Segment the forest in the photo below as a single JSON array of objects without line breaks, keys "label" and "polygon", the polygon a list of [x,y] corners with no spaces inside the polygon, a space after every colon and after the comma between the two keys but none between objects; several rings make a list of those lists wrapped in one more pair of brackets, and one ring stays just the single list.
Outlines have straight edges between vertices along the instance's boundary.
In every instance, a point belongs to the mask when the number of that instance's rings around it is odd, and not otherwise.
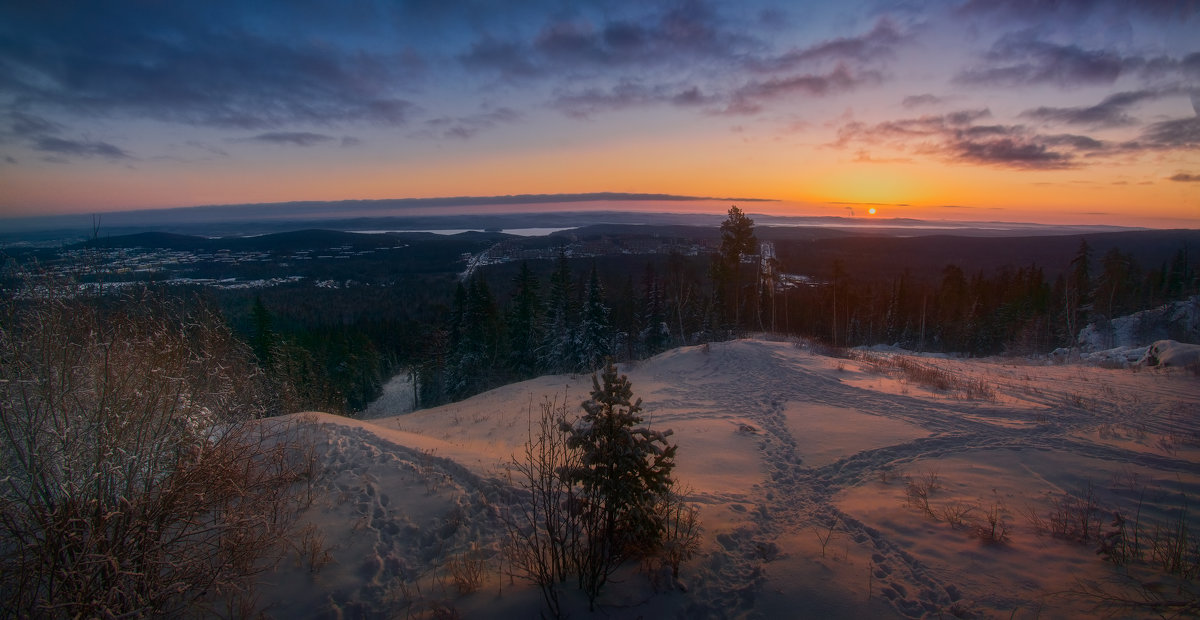
[{"label": "forest", "polygon": [[[758,226],[735,206],[720,227],[621,225],[591,226],[534,238],[491,232],[443,236],[424,233],[374,235],[308,230],[241,238],[216,239],[155,233],[96,239],[61,251],[9,249],[0,287],[22,287],[21,272],[51,267],[73,255],[75,279],[95,284],[125,278],[165,296],[191,296],[215,310],[251,348],[260,367],[280,383],[296,386],[294,407],[354,415],[376,399],[389,377],[406,372],[419,388],[416,405],[423,408],[464,398],[495,386],[548,373],[582,373],[605,362],[644,359],[672,347],[727,340],[755,332],[806,338],[834,347],[886,344],[910,350],[976,356],[1041,354],[1072,345],[1082,327],[1095,323],[1102,332],[1110,319],[1198,294],[1197,231],[1135,231],[1081,235],[1000,237],[874,235],[819,228]],[[146,263],[134,269],[104,263],[100,251],[149,252],[148,247],[181,263]],[[210,283],[293,277],[278,286],[221,287]],[[489,252],[503,257],[468,268],[468,259]]]},{"label": "forest", "polygon": [[[722,227],[720,245],[713,253],[573,257],[561,250],[556,259],[523,261],[484,267],[463,281],[443,276],[414,291],[349,290],[298,297],[283,288],[223,305],[266,366],[276,366],[306,388],[312,407],[349,413],[368,405],[390,375],[407,371],[419,387],[417,405],[426,407],[461,399],[499,385],[548,373],[579,373],[594,370],[609,358],[619,361],[643,359],[672,347],[727,340],[753,332],[810,338],[834,347],[887,344],[915,351],[955,353],[969,356],[1038,354],[1073,345],[1080,328],[1198,293],[1196,256],[1185,240],[1167,251],[1157,244],[1149,252],[1132,237],[1118,239],[1071,237],[1042,242],[1038,248],[1074,241],[1056,265],[1012,264],[982,268],[995,252],[935,268],[914,259],[908,267],[903,254],[889,261],[889,269],[873,266],[861,252],[833,253],[828,266],[803,279],[788,275],[799,261],[811,261],[812,246],[821,243],[851,246],[871,241],[855,238],[817,241],[778,239],[776,257],[761,257],[753,220],[734,207]],[[1114,244],[1123,240],[1138,248],[1136,255]],[[874,240],[884,246],[908,240]]]}]

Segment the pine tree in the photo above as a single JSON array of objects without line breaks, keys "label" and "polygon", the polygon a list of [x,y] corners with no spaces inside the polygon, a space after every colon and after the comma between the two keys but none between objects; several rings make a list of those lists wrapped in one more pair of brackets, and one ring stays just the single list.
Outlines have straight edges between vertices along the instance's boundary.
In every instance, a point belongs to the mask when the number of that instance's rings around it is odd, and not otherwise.
[{"label": "pine tree", "polygon": [[576,324],[576,315],[573,296],[574,289],[568,261],[564,253],[560,251],[556,268],[551,275],[549,293],[547,298],[542,342],[538,352],[539,362],[542,368],[551,372],[575,372]]},{"label": "pine tree", "polygon": [[568,434],[568,447],[581,453],[580,463],[564,477],[580,485],[588,512],[584,519],[589,544],[580,565],[580,581],[592,604],[612,571],[626,558],[654,548],[662,541],[664,522],[657,508],[671,487],[676,447],[667,443],[670,431],[660,432],[643,425],[641,399],[633,400],[631,382],[609,361],[599,378],[593,374],[593,389],[590,399],[582,404],[585,414],[573,425],[563,423]]},{"label": "pine tree", "polygon": [[475,394],[489,388],[496,370],[501,339],[499,313],[490,291],[482,278],[475,277],[464,290],[460,285],[456,298],[457,341],[453,345],[453,361],[448,370],[448,389],[452,397],[461,398]]},{"label": "pine tree", "polygon": [[1071,271],[1067,278],[1064,314],[1069,341],[1075,345],[1079,331],[1088,320],[1088,312],[1091,308],[1092,297],[1090,272],[1091,250],[1085,238],[1080,244],[1075,257],[1070,261]]},{"label": "pine tree", "polygon": [[753,230],[753,220],[745,215],[737,206],[731,206],[727,218],[721,225],[722,242],[715,271],[718,279],[718,288],[721,292],[724,310],[728,313],[727,318],[731,319],[734,329],[741,329],[742,304],[741,263],[742,257],[756,253],[758,243]]},{"label": "pine tree", "polygon": [[640,324],[639,300],[636,296],[631,273],[627,273],[612,308],[610,323],[613,329],[614,355],[619,355],[621,359],[630,360],[635,359],[638,351],[638,342],[641,329]]},{"label": "pine tree", "polygon": [[599,280],[596,268],[594,264],[586,287],[579,334],[578,358],[577,368],[588,370],[596,369],[604,360],[612,355],[611,335],[612,331],[609,318],[610,310],[604,302],[604,290]]},{"label": "pine tree", "polygon": [[539,368],[537,350],[542,338],[540,320],[540,302],[538,295],[539,282],[526,263],[522,262],[519,273],[513,280],[515,291],[508,317],[509,353],[509,366],[518,377],[525,378],[537,375]]},{"label": "pine tree", "polygon": [[277,343],[277,338],[272,328],[272,317],[262,300],[261,296],[256,296],[252,309],[252,313],[254,324],[254,332],[251,338],[251,344],[255,354],[262,366],[269,369],[273,366],[273,356],[275,347]]},{"label": "pine tree", "polygon": [[670,338],[670,333],[666,322],[664,293],[661,284],[656,276],[652,263],[648,263],[643,278],[643,288],[638,320],[641,330],[638,336],[641,351],[643,355],[650,356],[657,354],[665,348]]}]

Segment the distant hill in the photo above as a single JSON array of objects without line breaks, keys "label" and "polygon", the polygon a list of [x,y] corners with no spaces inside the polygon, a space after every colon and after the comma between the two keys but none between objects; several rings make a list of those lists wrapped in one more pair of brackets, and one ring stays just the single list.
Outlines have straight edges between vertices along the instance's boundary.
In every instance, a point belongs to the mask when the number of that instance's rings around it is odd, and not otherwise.
[{"label": "distant hill", "polygon": [[429,233],[358,233],[319,229],[301,230],[252,236],[215,238],[160,232],[149,232],[98,238],[70,246],[77,248],[145,248],[176,250],[294,251],[305,249],[316,249],[348,246],[357,250],[364,250],[391,247],[404,242],[479,242],[496,241],[511,237],[502,233],[467,232],[456,235],[437,235]]},{"label": "distant hill", "polygon": [[958,265],[969,273],[981,271],[989,272],[1006,266],[1021,267],[1036,265],[1043,268],[1047,277],[1052,278],[1065,269],[1076,254],[1081,242],[1086,239],[1092,251],[1093,271],[1099,273],[1099,260],[1113,247],[1133,256],[1142,269],[1157,267],[1169,260],[1181,249],[1189,248],[1193,255],[1200,251],[1200,230],[1146,230],[1056,236],[970,237],[947,235],[904,237],[856,235],[831,236],[806,240],[776,236],[778,258],[789,270],[824,277],[831,273],[834,260],[841,261],[847,272],[855,276],[898,276],[906,271],[915,275],[938,275],[947,264]]}]

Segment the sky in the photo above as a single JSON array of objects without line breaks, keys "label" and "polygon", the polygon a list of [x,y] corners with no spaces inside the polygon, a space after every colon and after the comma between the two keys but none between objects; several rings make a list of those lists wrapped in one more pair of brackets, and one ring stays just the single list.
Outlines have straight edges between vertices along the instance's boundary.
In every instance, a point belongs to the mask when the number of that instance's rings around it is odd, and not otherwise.
[{"label": "sky", "polygon": [[455,0],[198,2],[13,0],[0,4],[0,217],[205,205],[324,200],[615,192],[772,199],[750,209],[766,213],[1187,227],[1200,227],[1200,6],[1198,0],[904,0],[801,2]]}]

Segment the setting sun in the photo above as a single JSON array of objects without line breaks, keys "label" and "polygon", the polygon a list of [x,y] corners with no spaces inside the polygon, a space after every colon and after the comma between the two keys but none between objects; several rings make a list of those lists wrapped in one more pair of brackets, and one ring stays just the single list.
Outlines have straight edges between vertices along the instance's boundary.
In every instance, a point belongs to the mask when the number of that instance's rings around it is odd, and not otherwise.
[{"label": "setting sun", "polygon": [[871,215],[875,215],[876,213],[876,208],[872,207],[868,209],[868,213]]}]

